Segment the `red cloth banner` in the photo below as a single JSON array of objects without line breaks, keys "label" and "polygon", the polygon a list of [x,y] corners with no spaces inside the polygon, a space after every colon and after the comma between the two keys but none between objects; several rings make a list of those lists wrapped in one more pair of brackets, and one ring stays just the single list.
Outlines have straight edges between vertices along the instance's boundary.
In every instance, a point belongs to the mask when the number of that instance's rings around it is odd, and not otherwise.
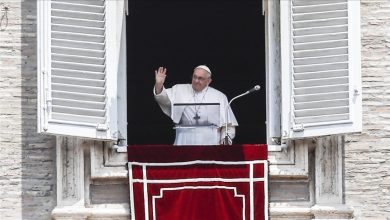
[{"label": "red cloth banner", "polygon": [[268,174],[267,149],[266,145],[203,146],[149,146],[128,146],[128,158],[131,219],[138,220],[215,220],[221,219],[226,220],[240,219],[247,220],[255,220],[268,219]]}]

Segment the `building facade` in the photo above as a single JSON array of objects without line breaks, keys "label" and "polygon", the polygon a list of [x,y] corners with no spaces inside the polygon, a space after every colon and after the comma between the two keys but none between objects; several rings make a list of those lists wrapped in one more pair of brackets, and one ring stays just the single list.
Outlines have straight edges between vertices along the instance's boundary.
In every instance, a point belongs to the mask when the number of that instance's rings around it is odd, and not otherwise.
[{"label": "building facade", "polygon": [[[121,153],[109,142],[97,139],[82,138],[72,132],[84,132],[80,130],[71,130],[66,134],[57,136],[37,133],[37,126],[41,131],[45,130],[40,102],[46,97],[42,94],[41,73],[46,71],[42,66],[43,56],[48,49],[42,30],[42,21],[49,18],[45,11],[45,1],[4,0],[0,4],[0,147],[1,151],[0,184],[0,219],[130,219],[126,164],[126,153]],[[360,47],[348,48],[352,51],[361,51],[361,74],[362,90],[357,89],[362,99],[362,132],[353,134],[341,135],[322,133],[308,137],[284,141],[269,140],[270,182],[270,219],[388,219],[390,215],[390,189],[389,160],[390,150],[388,146],[390,142],[390,100],[389,53],[390,2],[386,0],[361,0],[359,5],[360,11]],[[267,25],[268,74],[274,72],[282,74],[284,66],[283,61],[283,28],[274,28],[282,26],[286,1],[264,1],[264,6]],[[120,12],[115,14],[110,22],[117,24],[126,13],[125,1],[116,1],[111,7]],[[273,88],[268,88],[269,100],[283,92]],[[283,121],[283,112],[280,116],[268,116],[268,121]],[[106,41],[122,42],[122,32]],[[111,51],[113,59],[120,60],[122,52]],[[123,106],[119,103],[112,118],[119,116]],[[329,0],[322,4],[343,4],[343,1]],[[49,129],[58,129],[57,133],[64,129],[49,123]],[[282,133],[279,129],[269,128],[269,133]],[[297,0],[295,4],[312,4]],[[102,126],[98,129],[104,133],[106,127]],[[123,125],[116,125],[120,132]],[[274,75],[268,75],[269,81]],[[87,134],[96,135],[87,130]],[[121,72],[120,68],[112,71]],[[118,24],[114,30],[120,29]]]}]

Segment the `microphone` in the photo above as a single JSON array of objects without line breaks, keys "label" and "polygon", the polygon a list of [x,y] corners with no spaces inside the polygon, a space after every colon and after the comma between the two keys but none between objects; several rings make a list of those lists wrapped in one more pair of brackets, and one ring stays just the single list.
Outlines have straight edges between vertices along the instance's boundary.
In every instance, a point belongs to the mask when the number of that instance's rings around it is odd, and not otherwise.
[{"label": "microphone", "polygon": [[231,100],[229,103],[229,105],[236,99],[249,94],[256,91],[260,90],[261,87],[258,85],[255,86],[251,89],[247,91],[246,92],[241,94],[237,96],[232,99]]},{"label": "microphone", "polygon": [[257,85],[252,88],[253,89],[248,90],[248,94],[256,91],[260,90],[261,87],[258,85]]},{"label": "microphone", "polygon": [[224,145],[229,145],[229,144],[231,141],[231,139],[228,133],[228,129],[229,115],[228,110],[232,102],[236,99],[249,94],[254,92],[260,90],[261,87],[258,84],[251,89],[231,99],[231,100],[226,108],[226,115],[225,132]]}]

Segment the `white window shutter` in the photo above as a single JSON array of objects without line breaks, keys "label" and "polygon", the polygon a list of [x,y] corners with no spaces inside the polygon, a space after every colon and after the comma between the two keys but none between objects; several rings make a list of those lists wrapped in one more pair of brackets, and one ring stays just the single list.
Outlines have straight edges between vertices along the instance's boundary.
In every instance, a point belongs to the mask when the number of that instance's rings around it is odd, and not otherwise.
[{"label": "white window shutter", "polygon": [[287,0],[281,2],[281,36],[282,102],[282,139],[289,139],[338,134],[360,132],[362,128],[361,74],[360,51],[360,0]]},{"label": "white window shutter", "polygon": [[124,14],[123,1],[93,0],[82,0],[78,1],[70,0],[48,0],[38,2],[38,132],[51,134],[76,136],[96,139],[113,140],[118,139],[118,107],[117,94],[118,72],[124,68],[119,66],[122,53],[120,53],[123,17],[118,15]]}]

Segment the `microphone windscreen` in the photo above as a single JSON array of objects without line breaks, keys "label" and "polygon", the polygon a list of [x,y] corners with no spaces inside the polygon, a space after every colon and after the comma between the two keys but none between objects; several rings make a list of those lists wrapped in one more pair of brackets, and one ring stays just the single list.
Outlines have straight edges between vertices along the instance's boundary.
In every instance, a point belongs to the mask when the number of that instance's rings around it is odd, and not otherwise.
[{"label": "microphone windscreen", "polygon": [[259,87],[261,86],[257,85],[255,86],[251,89],[246,92],[251,93],[259,90],[261,88]]}]

